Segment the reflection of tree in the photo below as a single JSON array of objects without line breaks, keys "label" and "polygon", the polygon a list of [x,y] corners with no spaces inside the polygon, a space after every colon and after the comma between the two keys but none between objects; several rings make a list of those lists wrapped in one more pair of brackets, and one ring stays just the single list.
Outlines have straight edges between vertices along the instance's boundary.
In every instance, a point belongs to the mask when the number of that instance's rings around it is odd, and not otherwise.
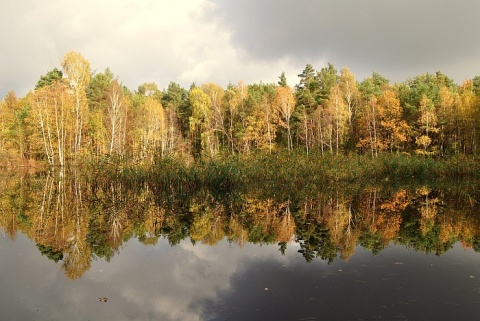
[{"label": "reflection of tree", "polygon": [[109,165],[108,170],[100,169],[89,175],[70,170],[47,172],[43,175],[8,175],[0,176],[0,228],[13,238],[17,231],[21,231],[36,242],[39,252],[55,262],[61,262],[67,277],[78,278],[89,268],[93,257],[110,260],[126,240],[135,237],[145,244],[155,244],[162,235],[173,245],[189,237],[194,243],[215,244],[225,238],[241,247],[248,242],[263,244],[277,244],[283,254],[290,242],[297,242],[300,247],[299,251],[308,262],[319,259],[331,262],[339,256],[344,260],[349,260],[358,245],[377,253],[393,242],[418,251],[441,254],[459,240],[466,247],[480,248],[480,216],[475,212],[476,201],[480,196],[473,186],[467,192],[458,187],[441,190],[425,186],[399,189],[381,187],[347,188],[336,186],[310,193],[298,190],[281,191],[278,184],[272,184],[276,191],[270,191],[264,186],[230,193],[206,189],[192,189],[185,193],[172,193],[171,189],[150,188],[151,184],[138,179],[127,170]]},{"label": "reflection of tree", "polygon": [[408,196],[406,191],[402,189],[392,193],[387,193],[383,192],[378,188],[366,188],[361,197],[357,209],[358,213],[357,215],[361,225],[362,231],[360,239],[360,244],[374,253],[378,253],[392,241],[395,241],[402,221],[402,213],[410,203]]},{"label": "reflection of tree", "polygon": [[249,193],[245,198],[243,204],[242,216],[246,217],[246,223],[249,230],[249,241],[256,243],[263,243],[286,242],[293,240],[293,236],[296,228],[294,219],[291,210],[291,203],[289,200],[281,202],[277,202],[273,199],[269,197],[264,199],[257,197],[254,193]]},{"label": "reflection of tree", "polygon": [[69,245],[66,250],[65,258],[62,266],[65,270],[65,274],[70,278],[74,279],[79,277],[90,268],[91,260],[91,252],[87,242],[87,238],[89,217],[89,213],[83,204],[83,188],[80,182],[79,173],[75,170],[73,174],[73,180],[72,184],[73,190],[69,212],[71,216],[68,217],[69,231]]},{"label": "reflection of tree", "polygon": [[288,201],[283,204],[280,204],[278,215],[275,219],[274,226],[277,237],[276,241],[282,243],[286,243],[292,240],[293,238],[296,226],[291,211],[290,201]]},{"label": "reflection of tree", "polygon": [[206,244],[212,245],[217,243],[225,237],[224,220],[223,210],[220,204],[215,204],[211,198],[212,197],[206,197],[199,203],[193,203],[190,207],[190,211],[193,215],[193,221],[190,227],[189,235],[193,242],[200,241]]},{"label": "reflection of tree", "polygon": [[109,182],[110,188],[110,193],[107,194],[109,198],[109,206],[106,214],[108,218],[108,223],[110,227],[109,237],[112,247],[116,248],[120,245],[122,241],[121,236],[123,230],[124,224],[126,217],[125,212],[126,208],[124,199],[122,197],[122,192],[121,185],[117,184],[114,182]]},{"label": "reflection of tree", "polygon": [[434,228],[435,224],[435,218],[437,214],[437,207],[436,203],[438,203],[438,199],[429,197],[430,191],[428,187],[423,186],[417,189],[417,193],[423,198],[423,202],[421,202],[420,211],[421,220],[420,221],[420,229],[423,235],[427,234],[430,230]]},{"label": "reflection of tree", "polygon": [[337,257],[337,250],[330,237],[329,230],[324,221],[323,216],[328,203],[328,198],[321,194],[316,198],[306,198],[301,209],[297,214],[297,225],[296,240],[300,245],[299,253],[302,254],[307,262],[311,262],[315,257],[319,257],[323,260],[328,260],[328,262],[332,262]]},{"label": "reflection of tree", "polygon": [[63,262],[62,266],[65,271],[66,276],[72,279],[80,278],[90,267],[91,263],[90,253],[90,249],[87,244],[84,240],[74,239],[69,247],[66,251],[66,257]]},{"label": "reflection of tree", "polygon": [[64,169],[62,169],[57,172],[53,172],[49,171],[44,184],[40,206],[38,210],[38,215],[34,216],[34,222],[35,238],[37,243],[47,246],[52,246],[55,251],[61,250],[67,247],[68,240],[65,231],[65,225],[66,221],[65,212],[68,206],[66,205],[67,191],[65,185],[66,176]]},{"label": "reflection of tree", "polygon": [[249,236],[249,241],[260,244],[264,243],[268,244],[274,242],[275,238],[273,225],[278,209],[272,198],[263,199],[254,197],[256,196],[250,193],[245,197],[243,214],[249,219],[247,223],[250,231]]},{"label": "reflection of tree", "polygon": [[31,196],[29,192],[29,178],[21,173],[17,176],[11,175],[0,176],[0,229],[5,231],[11,239],[15,239],[17,230],[22,227],[18,225],[29,224],[28,210],[27,206],[29,206]]},{"label": "reflection of tree", "polygon": [[37,247],[41,253],[47,257],[52,260],[56,263],[61,260],[63,260],[63,253],[61,250],[57,250],[51,246],[45,246],[41,244],[37,244]]},{"label": "reflection of tree", "polygon": [[139,235],[139,240],[144,244],[149,245],[153,245],[157,244],[159,236],[161,235],[163,226],[165,223],[165,209],[157,206],[147,197],[143,197],[141,202],[144,202],[145,214],[145,222],[144,226],[145,230],[143,235]]},{"label": "reflection of tree", "polygon": [[350,201],[342,197],[337,195],[335,199],[328,200],[324,215],[323,214],[327,227],[330,232],[331,241],[341,254],[341,255],[344,260],[348,260],[353,255],[357,240],[359,236],[358,230],[354,229],[354,223]]},{"label": "reflection of tree", "polygon": [[237,215],[231,215],[228,227],[230,232],[228,236],[229,239],[237,243],[241,247],[243,247],[248,241],[248,236],[249,232],[245,225],[245,221],[243,216]]},{"label": "reflection of tree", "polygon": [[330,264],[337,256],[337,250],[331,239],[327,229],[326,229],[320,225],[310,224],[310,228],[307,228],[304,232],[297,236],[297,240],[300,244],[300,248],[299,253],[301,253],[304,257],[307,262],[311,262],[315,257],[319,257],[323,260],[327,260]]},{"label": "reflection of tree", "polygon": [[380,206],[380,210],[382,214],[382,219],[379,225],[379,230],[384,238],[388,240],[394,240],[398,233],[402,219],[402,213],[410,203],[410,201],[407,196],[407,191],[403,189],[400,190],[395,192],[394,191],[393,195],[382,201],[382,203]]},{"label": "reflection of tree", "polygon": [[410,206],[402,213],[403,221],[400,230],[398,234],[402,244],[404,244],[409,248],[419,251],[439,255],[450,249],[457,240],[453,239],[448,240],[445,236],[441,237],[442,225],[447,226],[439,221],[437,216],[439,200],[431,189],[425,186],[418,188],[414,191],[415,198]]}]

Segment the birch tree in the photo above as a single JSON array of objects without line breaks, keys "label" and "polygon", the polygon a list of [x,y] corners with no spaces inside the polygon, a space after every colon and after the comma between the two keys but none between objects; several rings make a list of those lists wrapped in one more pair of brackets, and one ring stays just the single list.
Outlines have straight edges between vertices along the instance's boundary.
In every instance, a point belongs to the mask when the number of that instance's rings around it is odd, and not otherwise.
[{"label": "birch tree", "polygon": [[435,111],[435,107],[429,98],[424,94],[423,94],[419,104],[419,118],[420,132],[416,139],[416,144],[423,149],[421,150],[417,150],[418,153],[427,154],[433,153],[436,151],[428,151],[429,148],[432,142],[432,134],[438,132],[437,123],[437,116]]},{"label": "birch tree", "polygon": [[80,156],[84,131],[84,127],[88,118],[88,107],[86,95],[86,89],[90,81],[90,63],[79,53],[72,51],[65,55],[62,62],[63,72],[72,93],[74,104],[75,117],[74,140],[74,156],[76,157]]},{"label": "birch tree", "polygon": [[293,148],[293,143],[291,131],[291,122],[292,118],[295,108],[295,97],[290,87],[285,86],[281,86],[276,88],[276,94],[274,103],[281,117],[280,125],[287,129],[287,146],[289,153]]},{"label": "birch tree", "polygon": [[52,85],[38,89],[34,92],[30,99],[30,104],[32,105],[35,117],[37,121],[40,134],[42,138],[45,156],[49,165],[53,166],[57,165],[62,166],[66,165],[66,161],[73,151],[68,147],[73,146],[71,140],[72,118],[73,102],[69,93],[69,90],[65,84],[60,81]]},{"label": "birch tree", "polygon": [[213,126],[213,114],[211,98],[199,87],[195,87],[190,90],[188,98],[192,108],[192,115],[189,119],[191,137],[194,145],[195,153],[206,152],[208,155],[213,156],[218,152],[218,142],[214,133]]},{"label": "birch tree", "polygon": [[440,100],[437,115],[438,113],[439,130],[440,134],[439,141],[440,154],[444,157],[447,152],[447,149],[456,143],[456,127],[454,121],[454,105],[456,100],[458,100],[458,94],[453,92],[451,89],[443,85],[439,93],[439,98]]},{"label": "birch tree", "polygon": [[166,136],[167,134],[165,122],[165,111],[160,102],[152,97],[145,97],[140,108],[140,112],[137,112],[138,119],[136,131],[136,135],[139,149],[139,153],[138,155],[140,159],[145,160],[153,161],[155,155],[159,152],[161,153],[165,148]]},{"label": "birch tree", "polygon": [[360,93],[359,92],[356,80],[354,74],[346,67],[341,70],[340,75],[339,85],[341,90],[344,101],[348,109],[348,120],[349,126],[351,126],[355,115]]},{"label": "birch tree", "polygon": [[124,141],[124,124],[126,120],[126,104],[123,93],[123,89],[121,85],[118,81],[118,79],[113,79],[108,89],[107,112],[106,119],[109,135],[109,154],[122,154]]},{"label": "birch tree", "polygon": [[228,138],[228,134],[226,120],[226,112],[224,102],[224,97],[225,93],[224,89],[216,84],[212,83],[207,83],[202,86],[202,89],[209,98],[211,105],[211,129],[212,133],[215,137],[214,140],[218,143],[217,150],[223,145],[224,138]]},{"label": "birch tree", "polygon": [[329,97],[326,103],[326,108],[329,114],[334,115],[330,120],[334,122],[330,125],[333,130],[335,134],[335,146],[336,154],[338,154],[340,148],[344,143],[346,139],[347,129],[348,122],[350,118],[348,106],[344,102],[340,86],[336,83],[331,89]]}]

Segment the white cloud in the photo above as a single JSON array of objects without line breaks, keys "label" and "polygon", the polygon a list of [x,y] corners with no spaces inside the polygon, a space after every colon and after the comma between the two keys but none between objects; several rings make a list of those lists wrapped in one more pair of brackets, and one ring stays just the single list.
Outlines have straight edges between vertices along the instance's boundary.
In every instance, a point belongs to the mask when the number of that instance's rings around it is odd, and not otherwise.
[{"label": "white cloud", "polygon": [[175,81],[184,70],[185,55],[189,54],[188,58],[193,59],[190,65],[198,63],[198,54],[187,47],[191,41],[195,45],[194,49],[198,49],[204,36],[193,31],[206,32],[198,18],[206,3],[202,0],[162,1],[137,1],[133,0],[107,1],[37,1],[9,1],[0,14],[0,27],[4,30],[9,30],[0,46],[2,57],[0,64],[0,92],[3,96],[8,90],[15,90],[21,95],[32,89],[40,76],[55,67],[59,67],[63,55],[70,50],[78,51],[89,61],[94,70],[102,71],[109,66],[126,84],[134,89],[143,82],[152,81],[163,82],[159,85],[167,85],[170,80]]}]

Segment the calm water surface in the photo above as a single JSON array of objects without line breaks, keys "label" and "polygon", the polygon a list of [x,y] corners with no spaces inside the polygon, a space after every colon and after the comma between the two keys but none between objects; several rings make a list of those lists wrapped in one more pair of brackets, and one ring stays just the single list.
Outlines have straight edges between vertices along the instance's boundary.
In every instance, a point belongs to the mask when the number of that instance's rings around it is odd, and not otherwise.
[{"label": "calm water surface", "polygon": [[62,270],[61,265],[41,255],[34,242],[19,233],[14,241],[5,236],[0,236],[0,271],[1,275],[0,320],[379,320],[477,320],[480,313],[480,254],[457,243],[453,248],[440,256],[410,251],[403,246],[391,245],[376,255],[359,247],[349,261],[335,260],[330,264],[318,259],[309,263],[298,253],[299,245],[290,242],[283,256],[276,245],[264,245],[246,244],[242,247],[223,240],[214,246],[199,244],[194,245],[187,239],[172,247],[163,237],[156,244],[147,246],[134,239],[127,241],[109,263],[101,259],[93,261],[90,269],[80,278],[73,280],[67,278]]},{"label": "calm water surface", "polygon": [[182,186],[157,184],[153,181],[129,180],[116,177],[87,177],[78,172],[61,173],[35,175],[7,173],[0,174],[0,321],[49,320],[120,320],[179,320],[183,321],[220,320],[477,320],[480,315],[480,191],[478,182],[451,183],[443,185],[414,182],[406,186],[334,185],[282,190],[282,184],[262,184],[244,189],[223,190],[214,188],[183,191]]}]

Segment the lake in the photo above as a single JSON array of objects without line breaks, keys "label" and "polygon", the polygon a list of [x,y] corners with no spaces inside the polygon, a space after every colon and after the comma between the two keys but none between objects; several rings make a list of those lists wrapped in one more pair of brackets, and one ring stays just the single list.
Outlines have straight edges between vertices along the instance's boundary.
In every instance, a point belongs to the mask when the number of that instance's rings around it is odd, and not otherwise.
[{"label": "lake", "polygon": [[479,195],[476,184],[471,182],[437,185],[416,182],[408,186],[369,186],[365,185],[331,186],[284,191],[257,187],[225,193],[204,189],[186,194],[173,190],[157,191],[152,184],[134,184],[113,180],[86,181],[82,175],[51,174],[24,175],[6,173],[1,177],[0,252],[0,271],[2,278],[0,296],[0,320],[388,320],[476,320],[480,314],[480,215],[477,210]]}]

